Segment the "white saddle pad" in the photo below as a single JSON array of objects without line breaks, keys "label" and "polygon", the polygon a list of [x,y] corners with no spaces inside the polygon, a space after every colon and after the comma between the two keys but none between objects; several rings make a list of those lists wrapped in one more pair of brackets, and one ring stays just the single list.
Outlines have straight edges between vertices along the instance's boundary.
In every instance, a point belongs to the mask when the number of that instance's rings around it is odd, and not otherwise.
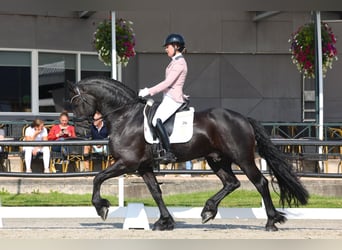
[{"label": "white saddle pad", "polygon": [[[174,125],[172,133],[169,138],[170,139],[170,143],[183,143],[187,142],[192,138],[193,132],[194,107],[190,107],[190,109],[189,110],[176,113]],[[146,142],[150,143],[151,144],[155,143],[159,143],[158,137],[156,140],[154,140],[146,117],[144,111],[144,134]]]}]

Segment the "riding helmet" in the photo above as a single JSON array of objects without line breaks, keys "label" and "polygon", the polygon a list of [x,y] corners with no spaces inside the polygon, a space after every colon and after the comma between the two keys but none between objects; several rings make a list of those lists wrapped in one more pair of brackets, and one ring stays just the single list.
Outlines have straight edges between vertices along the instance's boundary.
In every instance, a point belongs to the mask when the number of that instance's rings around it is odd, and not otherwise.
[{"label": "riding helmet", "polygon": [[164,45],[164,47],[170,44],[176,44],[180,47],[180,51],[182,51],[183,50],[185,46],[185,42],[183,37],[179,34],[170,34],[170,36],[169,34],[165,40],[163,47]]}]

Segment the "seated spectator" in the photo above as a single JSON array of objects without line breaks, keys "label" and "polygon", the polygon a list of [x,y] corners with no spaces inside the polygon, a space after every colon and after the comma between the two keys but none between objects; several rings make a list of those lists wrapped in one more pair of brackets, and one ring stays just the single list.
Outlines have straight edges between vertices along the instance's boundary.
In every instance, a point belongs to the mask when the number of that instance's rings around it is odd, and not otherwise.
[{"label": "seated spectator", "polygon": [[[102,118],[102,114],[98,112],[97,111],[94,115],[93,119],[94,119],[93,123],[90,128],[91,133],[89,137],[90,139],[99,140],[108,138],[108,133],[107,128]],[[84,149],[85,162],[84,163],[84,169],[85,171],[89,171],[89,163],[90,153],[94,152],[95,153],[106,153],[108,148],[104,145],[95,145],[93,146],[85,146]]]},{"label": "seated spectator", "polygon": [[[48,135],[48,140],[64,140],[67,138],[72,138],[76,137],[75,128],[74,126],[68,124],[69,122],[69,117],[68,113],[65,111],[61,113],[59,117],[59,121],[60,123],[53,126],[51,128]],[[59,152],[61,152],[62,147],[60,146],[52,146],[52,151]]]},{"label": "seated spectator", "polygon": [[[28,173],[32,172],[31,168],[31,164],[32,156],[37,156],[38,153],[42,151],[43,155],[44,173],[49,173],[50,153],[49,147],[47,146],[39,147],[41,146],[24,146],[23,149],[25,153],[25,158],[26,172]],[[40,119],[35,119],[30,126],[25,129],[25,133],[24,140],[27,141],[39,141],[48,140],[47,136],[48,136],[47,130],[44,126],[44,121]]]}]

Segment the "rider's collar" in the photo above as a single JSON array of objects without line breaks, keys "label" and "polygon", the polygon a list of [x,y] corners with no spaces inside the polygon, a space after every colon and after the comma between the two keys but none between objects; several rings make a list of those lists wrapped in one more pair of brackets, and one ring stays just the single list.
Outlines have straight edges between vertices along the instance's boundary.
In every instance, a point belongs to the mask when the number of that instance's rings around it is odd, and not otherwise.
[{"label": "rider's collar", "polygon": [[183,57],[182,53],[180,53],[176,54],[176,55],[172,57],[172,60],[176,60]]}]

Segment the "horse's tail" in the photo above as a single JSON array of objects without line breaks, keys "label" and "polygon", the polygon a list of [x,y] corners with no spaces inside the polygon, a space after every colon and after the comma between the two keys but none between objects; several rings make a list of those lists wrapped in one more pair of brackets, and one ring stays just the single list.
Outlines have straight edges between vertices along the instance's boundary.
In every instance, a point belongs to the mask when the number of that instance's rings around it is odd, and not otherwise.
[{"label": "horse's tail", "polygon": [[257,146],[258,150],[260,156],[265,159],[267,163],[270,168],[272,174],[276,177],[280,190],[280,203],[284,208],[285,202],[290,206],[293,202],[296,207],[299,201],[303,205],[307,204],[309,196],[308,191],[304,187],[293,170],[293,167],[285,160],[285,156],[271,141],[268,134],[262,126],[255,120],[249,117],[248,119],[254,130],[255,134],[255,138],[257,142]]}]

